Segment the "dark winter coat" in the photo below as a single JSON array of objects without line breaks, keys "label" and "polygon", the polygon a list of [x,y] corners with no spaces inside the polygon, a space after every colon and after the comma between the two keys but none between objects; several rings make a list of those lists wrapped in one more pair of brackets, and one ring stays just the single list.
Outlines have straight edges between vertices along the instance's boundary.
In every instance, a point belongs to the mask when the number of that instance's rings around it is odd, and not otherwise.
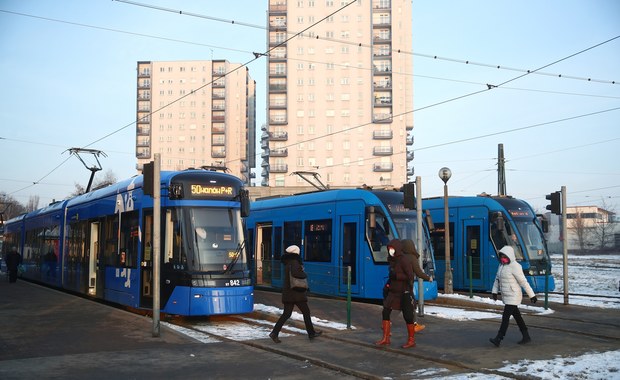
[{"label": "dark winter coat", "polygon": [[395,239],[388,243],[388,247],[393,247],[395,252],[393,257],[388,255],[389,272],[390,282],[389,290],[383,302],[383,307],[395,310],[401,310],[401,300],[404,293],[412,291],[414,276],[413,265],[403,252],[400,240]]},{"label": "dark winter coat", "polygon": [[401,241],[402,245],[402,249],[406,260],[411,262],[415,275],[427,281],[430,281],[430,277],[424,272],[420,266],[419,261],[419,254],[417,250],[413,241],[409,239],[405,239]]},{"label": "dark winter coat", "polygon": [[307,291],[303,291],[293,290],[290,285],[289,275],[291,274],[297,278],[307,278],[307,275],[304,271],[301,258],[298,254],[292,253],[284,253],[281,258],[281,261],[284,266],[284,278],[282,292],[282,303],[290,303],[307,302]]},{"label": "dark winter coat", "polygon": [[10,250],[12,251],[8,252],[5,258],[6,264],[8,270],[17,270],[18,266],[21,264],[22,260],[21,255],[15,250]]}]

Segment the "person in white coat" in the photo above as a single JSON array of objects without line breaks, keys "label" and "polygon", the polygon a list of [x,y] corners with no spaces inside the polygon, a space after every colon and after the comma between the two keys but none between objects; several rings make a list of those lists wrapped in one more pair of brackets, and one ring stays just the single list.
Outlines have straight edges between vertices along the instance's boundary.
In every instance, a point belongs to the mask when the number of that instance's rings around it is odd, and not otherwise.
[{"label": "person in white coat", "polygon": [[521,303],[522,299],[522,288],[525,290],[532,303],[536,303],[537,299],[535,294],[526,279],[521,266],[516,260],[513,247],[505,246],[499,250],[500,265],[494,283],[492,290],[492,296],[495,301],[499,292],[501,292],[504,305],[501,325],[496,337],[489,339],[496,347],[500,346],[501,341],[505,336],[511,316],[513,316],[522,334],[522,338],[517,344],[525,344],[531,341],[527,328],[518,307]]}]

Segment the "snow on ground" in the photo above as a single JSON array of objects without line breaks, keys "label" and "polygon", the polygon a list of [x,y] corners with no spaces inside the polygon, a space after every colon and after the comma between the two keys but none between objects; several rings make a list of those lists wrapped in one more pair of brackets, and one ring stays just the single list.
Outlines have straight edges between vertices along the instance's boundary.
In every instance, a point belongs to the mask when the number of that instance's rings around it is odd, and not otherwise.
[{"label": "snow on ground", "polygon": [[[619,289],[620,273],[620,255],[604,255],[599,256],[568,256],[568,288],[571,293],[584,294],[594,294],[606,297],[569,296],[569,304],[593,307],[620,309]],[[576,357],[561,357],[551,360],[523,360],[516,363],[505,362],[500,371],[519,374],[543,380],[560,379],[574,379],[603,380],[620,379],[620,350],[600,353],[594,352]],[[271,322],[242,317],[252,324],[224,322],[204,323],[194,327],[199,330],[225,336],[234,340],[242,340],[265,339],[273,327]],[[494,318],[501,318],[501,312],[490,309],[486,311],[473,311],[457,308],[425,305],[424,314],[459,321]],[[447,370],[440,368],[428,368],[403,375],[413,378],[460,380],[506,379],[506,377],[474,373],[450,375]],[[563,292],[563,257],[559,255],[552,255],[552,272],[555,278],[556,292]],[[198,340],[203,343],[212,343],[220,341],[194,331],[162,322],[163,324]],[[535,305],[520,305],[521,310],[532,313],[549,314],[554,310],[544,308],[544,295],[539,295],[539,302]],[[479,303],[502,305],[501,301],[495,301],[486,297],[440,294],[440,297],[469,299]],[[312,317],[314,325],[343,331],[347,328],[345,324]],[[278,316],[283,312],[282,308],[260,304],[255,304],[254,310]],[[304,334],[305,330],[286,325],[281,333],[283,337],[293,334]],[[564,299],[562,295],[549,295],[549,301],[562,303]],[[291,320],[304,321],[301,313],[294,311]]]}]

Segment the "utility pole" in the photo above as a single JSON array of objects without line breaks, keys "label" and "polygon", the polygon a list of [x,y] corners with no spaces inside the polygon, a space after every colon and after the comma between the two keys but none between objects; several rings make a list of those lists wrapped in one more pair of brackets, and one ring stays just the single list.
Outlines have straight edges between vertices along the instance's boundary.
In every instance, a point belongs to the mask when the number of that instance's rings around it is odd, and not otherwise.
[{"label": "utility pole", "polygon": [[505,166],[505,162],[503,144],[498,144],[498,196],[506,196],[506,187]]}]

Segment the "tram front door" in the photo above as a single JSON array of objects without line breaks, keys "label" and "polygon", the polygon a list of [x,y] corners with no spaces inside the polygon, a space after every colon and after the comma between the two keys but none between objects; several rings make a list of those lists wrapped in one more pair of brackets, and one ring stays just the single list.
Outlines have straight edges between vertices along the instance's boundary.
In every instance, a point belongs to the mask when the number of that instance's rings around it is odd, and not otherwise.
[{"label": "tram front door", "polygon": [[271,224],[257,224],[256,229],[255,263],[256,285],[264,285],[268,286],[271,285],[272,267],[273,256],[272,251],[272,243],[273,229]]}]

